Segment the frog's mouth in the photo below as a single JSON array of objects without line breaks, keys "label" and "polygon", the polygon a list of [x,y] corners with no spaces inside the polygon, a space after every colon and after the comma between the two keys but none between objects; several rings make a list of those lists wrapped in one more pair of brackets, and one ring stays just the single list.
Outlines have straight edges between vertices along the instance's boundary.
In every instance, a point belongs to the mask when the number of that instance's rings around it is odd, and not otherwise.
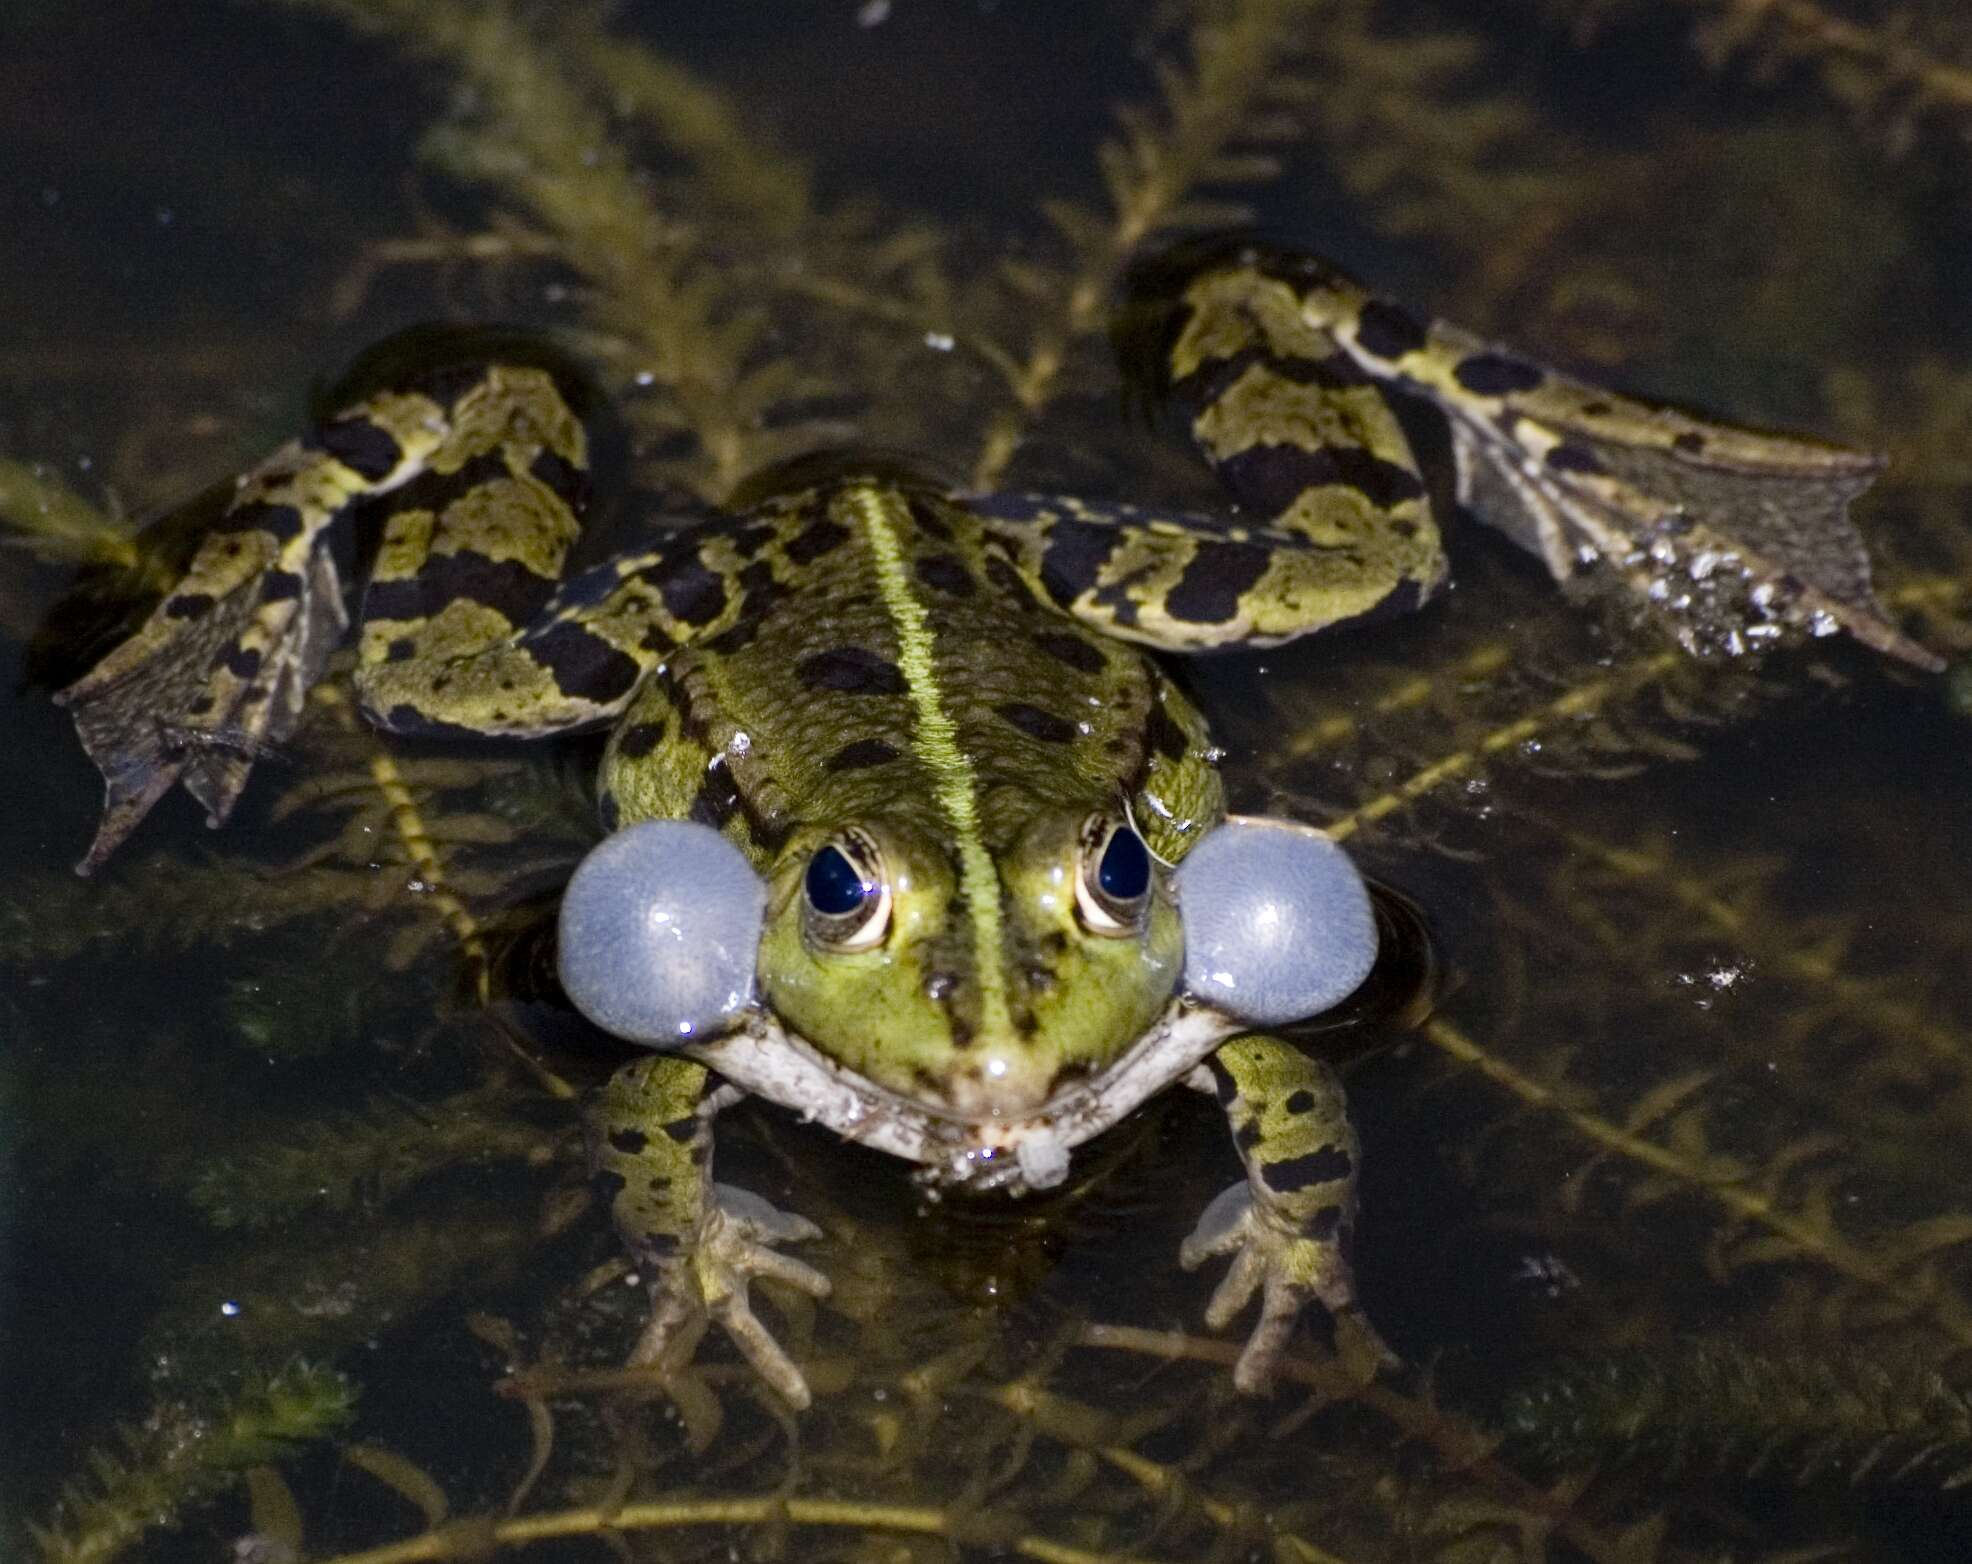
[{"label": "frog's mouth", "polygon": [[693,1044],[686,1051],[740,1087],[783,1104],[802,1104],[803,1117],[825,1124],[846,1137],[921,1164],[923,1178],[935,1185],[1020,1194],[1056,1186],[1067,1176],[1070,1149],[1113,1125],[1147,1098],[1194,1070],[1217,1045],[1243,1028],[1239,1023],[1180,994],[1134,1046],[1102,1072],[1065,1086],[1034,1111],[1013,1118],[963,1114],[905,1097],[835,1063],[763,1007],[749,1011],[741,1026],[718,1038]]}]

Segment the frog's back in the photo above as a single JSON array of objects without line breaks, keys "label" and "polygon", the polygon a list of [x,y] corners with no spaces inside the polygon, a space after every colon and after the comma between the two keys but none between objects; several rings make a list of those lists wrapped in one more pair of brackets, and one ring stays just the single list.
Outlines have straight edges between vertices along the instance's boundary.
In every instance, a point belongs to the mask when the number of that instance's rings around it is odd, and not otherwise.
[{"label": "frog's back", "polygon": [[693,817],[724,828],[759,861],[777,856],[791,834],[882,815],[964,848],[971,843],[998,854],[1037,812],[1108,806],[1138,788],[1151,761],[1164,680],[1156,665],[1134,648],[1100,635],[1039,601],[965,505],[930,489],[854,477],[767,501],[732,528],[743,599],[732,626],[669,656],[619,730],[604,768],[605,807],[619,824],[643,817]]}]

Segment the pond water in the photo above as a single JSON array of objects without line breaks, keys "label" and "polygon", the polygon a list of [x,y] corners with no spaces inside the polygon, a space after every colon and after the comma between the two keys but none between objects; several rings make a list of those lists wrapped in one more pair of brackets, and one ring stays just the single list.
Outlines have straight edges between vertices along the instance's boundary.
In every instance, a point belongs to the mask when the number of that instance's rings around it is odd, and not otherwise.
[{"label": "pond water", "polygon": [[[1933,1560],[1972,1543],[1972,902],[1972,367],[1963,257],[1972,238],[1972,26],[1953,0],[1531,4],[1246,0],[1136,5],[834,0],[778,8],[370,3],[42,5],[0,7],[0,700],[0,1408],[0,1554],[63,1559],[630,1558]],[[763,1104],[721,1118],[720,1173],[810,1217],[832,1298],[765,1305],[817,1392],[791,1417],[714,1333],[671,1391],[620,1369],[643,1304],[583,1176],[578,1104],[625,1055],[552,1004],[539,970],[557,888],[594,836],[593,741],[516,749],[380,741],[331,678],[221,834],[174,796],[96,877],[76,879],[101,787],[51,694],[130,627],[135,530],[299,431],[318,387],[365,345],[415,321],[497,319],[560,332],[613,392],[610,535],[652,526],[795,451],[854,443],[914,451],[968,482],[1209,508],[1216,493],[1186,452],[1122,415],[1102,325],[1126,261],[1163,235],[1252,225],[1320,251],[1377,288],[1589,379],[1890,454],[1856,511],[1888,617],[1952,664],[1931,675],[1833,635],[1752,660],[1687,656],[1618,591],[1559,590],[1536,559],[1467,519],[1448,528],[1456,589],[1418,615],[1184,670],[1223,747],[1234,803],[1333,827],[1413,928],[1359,1003],[1295,1036],[1343,1063],[1364,1166],[1356,1265],[1366,1312],[1404,1363],[1373,1378],[1311,1318],[1272,1399],[1231,1394],[1240,1329],[1204,1330],[1211,1280],[1174,1264],[1195,1215],[1238,1170],[1220,1114],[1181,1091],[1077,1153],[1077,1178],[1044,1200],[927,1202],[899,1164]]]}]

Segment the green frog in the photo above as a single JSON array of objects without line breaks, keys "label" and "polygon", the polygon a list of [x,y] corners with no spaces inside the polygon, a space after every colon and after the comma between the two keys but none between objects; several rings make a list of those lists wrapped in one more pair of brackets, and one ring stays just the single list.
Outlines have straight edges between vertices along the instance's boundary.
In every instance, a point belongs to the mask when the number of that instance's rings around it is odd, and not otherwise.
[{"label": "green frog", "polygon": [[1216,1097],[1244,1171],[1181,1248],[1183,1266],[1231,1257],[1204,1318],[1219,1330],[1260,1296],[1234,1383],[1264,1392],[1299,1315],[1314,1300],[1374,1341],[1350,1280],[1358,1153],[1334,1070],[1268,1029],[1335,1004],[1368,972],[1376,937],[1361,882],[1332,842],[1292,823],[1229,819],[1210,729],[1155,656],[1266,646],[1424,605],[1446,580],[1438,526],[1398,405],[1434,410],[1450,426],[1460,499],[1567,575],[1596,554],[1686,594],[1682,635],[1763,637],[1838,622],[1891,651],[1922,658],[1871,613],[1866,575],[1765,570],[1756,548],[1715,539],[1703,504],[1726,481],[1793,482],[1838,504],[1870,481],[1872,457],[1713,425],[1573,382],[1371,294],[1312,256],[1237,239],[1186,248],[1137,272],[1115,332],[1131,385],[1174,412],[1233,500],[1226,516],[1198,516],[1059,495],[963,493],[898,461],[849,452],[783,466],[647,549],[565,576],[589,497],[589,438],[569,376],[521,351],[449,353],[354,401],[244,475],[183,577],[136,634],[61,696],[107,782],[106,812],[82,872],[99,866],[175,781],[222,823],[260,757],[288,736],[350,621],[346,561],[367,553],[354,681],[363,713],[388,734],[541,738],[607,727],[597,792],[605,839],[574,877],[562,912],[560,966],[572,999],[599,1024],[650,1049],[612,1078],[589,1115],[592,1166],[653,1297],[635,1361],[671,1366],[693,1351],[708,1314],[788,1403],[807,1404],[804,1376],[749,1306],[755,1276],[824,1296],[827,1277],[782,1250],[816,1229],[713,1177],[714,1115],[747,1091],[916,1163],[933,1183],[1021,1192],[1060,1183],[1075,1147],[1173,1083]]}]

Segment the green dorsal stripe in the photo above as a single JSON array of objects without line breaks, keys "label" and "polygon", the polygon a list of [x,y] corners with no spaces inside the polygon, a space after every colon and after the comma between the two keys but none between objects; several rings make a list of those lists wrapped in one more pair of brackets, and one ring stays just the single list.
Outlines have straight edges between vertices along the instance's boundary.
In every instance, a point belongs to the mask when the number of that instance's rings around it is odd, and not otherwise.
[{"label": "green dorsal stripe", "polygon": [[899,645],[898,660],[914,710],[916,751],[934,778],[934,794],[950,825],[960,865],[960,893],[973,929],[976,973],[981,998],[983,1031],[1004,1037],[1012,1030],[1001,965],[1001,914],[998,876],[980,833],[977,773],[959,744],[956,726],[945,704],[935,664],[933,632],[925,606],[914,593],[897,525],[904,504],[893,492],[861,487],[844,492],[841,499],[866,539],[875,565],[878,587]]}]

